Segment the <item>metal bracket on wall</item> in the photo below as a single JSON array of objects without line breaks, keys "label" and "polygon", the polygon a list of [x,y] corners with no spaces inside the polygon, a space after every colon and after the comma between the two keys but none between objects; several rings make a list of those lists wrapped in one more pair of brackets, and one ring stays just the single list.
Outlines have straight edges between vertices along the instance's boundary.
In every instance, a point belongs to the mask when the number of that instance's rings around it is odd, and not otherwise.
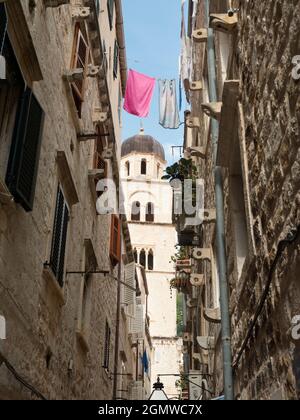
[{"label": "metal bracket on wall", "polygon": [[193,341],[192,338],[192,334],[187,332],[186,331],[183,335],[183,341],[188,342],[188,341],[192,342]]},{"label": "metal bracket on wall", "polygon": [[236,29],[238,22],[238,18],[236,14],[232,15],[234,16],[230,16],[227,14],[211,14],[210,17],[210,27],[215,30],[218,31],[223,31],[221,32],[229,33]]},{"label": "metal bracket on wall", "polygon": [[201,105],[203,111],[206,115],[219,121],[221,116],[222,104],[223,106],[222,102],[213,102],[209,103],[205,103]]},{"label": "metal bracket on wall", "polygon": [[82,141],[93,140],[99,137],[105,137],[109,136],[109,133],[100,134],[98,133],[80,133],[77,135],[77,139],[80,141]]},{"label": "metal bracket on wall", "polygon": [[207,42],[208,36],[208,30],[205,28],[200,28],[198,29],[197,29],[192,32],[192,36],[195,42],[204,43],[202,42]]}]

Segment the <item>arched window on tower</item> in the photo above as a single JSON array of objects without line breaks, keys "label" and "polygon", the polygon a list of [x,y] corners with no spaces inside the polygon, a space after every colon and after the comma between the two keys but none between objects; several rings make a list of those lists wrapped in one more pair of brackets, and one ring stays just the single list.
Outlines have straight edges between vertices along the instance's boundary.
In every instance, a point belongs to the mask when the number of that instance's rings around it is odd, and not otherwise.
[{"label": "arched window on tower", "polygon": [[154,222],[154,204],[150,202],[148,204],[147,202],[146,211],[146,222]]},{"label": "arched window on tower", "polygon": [[160,176],[160,165],[158,162],[157,167],[157,177],[159,180]]},{"label": "arched window on tower", "polygon": [[141,173],[142,175],[146,175],[147,173],[147,163],[146,159],[142,159],[141,162]]},{"label": "arched window on tower", "polygon": [[126,172],[126,176],[130,176],[130,163],[128,160],[125,164]]},{"label": "arched window on tower", "polygon": [[135,263],[139,262],[138,261],[138,255],[136,247],[133,252]]},{"label": "arched window on tower", "polygon": [[152,249],[148,252],[148,270],[153,271],[154,267],[154,255]]},{"label": "arched window on tower", "polygon": [[146,267],[146,253],[144,249],[142,249],[140,253],[140,265],[144,267],[145,269]]},{"label": "arched window on tower", "polygon": [[136,202],[138,201],[134,202],[133,201],[131,212],[131,220],[134,221],[140,221],[140,202]]}]

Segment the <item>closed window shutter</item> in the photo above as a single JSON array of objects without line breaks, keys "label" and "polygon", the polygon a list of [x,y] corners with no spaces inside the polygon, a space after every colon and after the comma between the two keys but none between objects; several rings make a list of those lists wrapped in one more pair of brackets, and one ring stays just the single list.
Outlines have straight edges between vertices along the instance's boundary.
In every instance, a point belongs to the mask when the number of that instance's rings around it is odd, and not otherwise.
[{"label": "closed window shutter", "polygon": [[127,285],[123,285],[123,301],[122,303],[126,305],[125,308],[125,313],[130,317],[134,317],[135,315],[135,306],[136,292],[132,289],[135,289],[135,262],[126,265],[125,268],[125,274],[124,283]]},{"label": "closed window shutter", "polygon": [[113,25],[114,9],[114,0],[107,0],[107,4],[108,12],[109,22],[110,28],[112,31]]},{"label": "closed window shutter", "polygon": [[62,192],[60,188],[58,188],[55,213],[53,233],[52,241],[50,262],[50,266],[56,278],[61,287],[63,286],[64,269],[65,255],[67,232],[69,217],[69,212]]},{"label": "closed window shutter", "polygon": [[26,211],[32,211],[33,205],[40,152],[44,114],[42,109],[30,88],[27,88],[21,98],[16,118],[6,178],[6,182],[16,201],[20,203]]},{"label": "closed window shutter", "polygon": [[119,217],[115,215],[112,215],[111,222],[111,227],[110,248],[110,254],[113,264],[115,264],[119,262],[121,257],[121,223]]},{"label": "closed window shutter", "polygon": [[114,78],[117,78],[118,74],[119,55],[119,48],[118,43],[119,42],[115,41],[114,52],[114,63],[113,72]]},{"label": "closed window shutter", "polygon": [[134,318],[130,320],[130,333],[131,333],[137,336],[137,338],[143,338],[144,334],[144,326],[143,309],[143,305],[139,304],[137,304],[136,307],[136,313]]}]

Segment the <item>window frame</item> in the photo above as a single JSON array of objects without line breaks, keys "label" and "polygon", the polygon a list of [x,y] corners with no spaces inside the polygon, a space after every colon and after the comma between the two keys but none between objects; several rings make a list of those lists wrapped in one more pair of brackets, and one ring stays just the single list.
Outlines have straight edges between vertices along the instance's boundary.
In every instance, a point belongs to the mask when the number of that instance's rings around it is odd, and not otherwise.
[{"label": "window frame", "polygon": [[110,246],[110,258],[113,266],[117,265],[121,260],[121,221],[119,216],[114,214],[111,215]]}]

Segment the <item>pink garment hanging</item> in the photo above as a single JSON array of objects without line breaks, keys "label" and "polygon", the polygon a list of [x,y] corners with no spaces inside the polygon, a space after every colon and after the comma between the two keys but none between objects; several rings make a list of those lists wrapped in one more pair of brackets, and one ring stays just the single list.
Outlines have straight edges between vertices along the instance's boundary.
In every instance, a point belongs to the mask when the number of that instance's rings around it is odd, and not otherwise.
[{"label": "pink garment hanging", "polygon": [[144,118],[149,115],[150,107],[151,102],[155,86],[155,79],[142,74],[130,69],[128,75],[125,97],[124,108],[128,113]]}]

